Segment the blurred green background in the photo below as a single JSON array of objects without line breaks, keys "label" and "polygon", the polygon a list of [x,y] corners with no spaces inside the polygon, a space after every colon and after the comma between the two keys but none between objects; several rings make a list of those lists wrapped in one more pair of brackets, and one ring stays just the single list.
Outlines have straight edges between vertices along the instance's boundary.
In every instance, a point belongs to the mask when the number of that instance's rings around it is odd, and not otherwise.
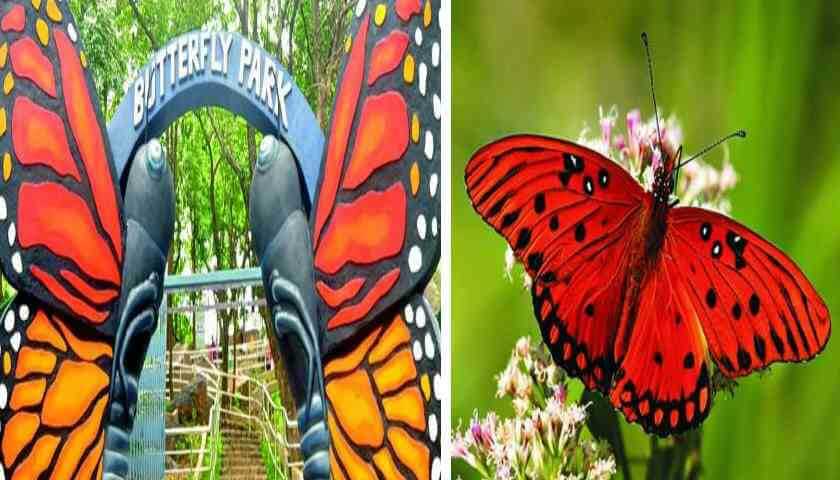
[{"label": "blurred green background", "polygon": [[[467,425],[473,410],[509,412],[506,401],[495,399],[495,374],[502,370],[518,336],[540,337],[527,292],[503,278],[505,243],[471,209],[463,183],[463,167],[476,148],[512,132],[531,132],[576,139],[585,123],[598,130],[598,106],[620,108],[619,128],[624,129],[623,112],[638,106],[646,118],[653,113],[640,34],[645,29],[651,36],[660,109],[667,115],[674,112],[683,123],[685,151],[691,154],[731,130],[746,128],[749,138],[729,144],[731,158],[741,179],[732,196],[733,216],[776,243],[799,263],[835,313],[840,312],[840,214],[840,144],[837,133],[840,122],[840,11],[836,2],[645,2],[473,1],[457,0],[452,5],[453,51],[452,137],[453,277],[452,299],[453,425]],[[777,365],[769,372],[742,380],[734,398],[720,393],[703,428],[703,465],[706,478],[840,478],[840,416],[837,409],[840,390],[840,340],[832,339],[821,356],[806,365]],[[624,425],[630,453],[644,454],[649,442],[638,427]],[[452,475],[472,479],[472,473],[456,460]],[[706,158],[719,165],[723,149]]]}]

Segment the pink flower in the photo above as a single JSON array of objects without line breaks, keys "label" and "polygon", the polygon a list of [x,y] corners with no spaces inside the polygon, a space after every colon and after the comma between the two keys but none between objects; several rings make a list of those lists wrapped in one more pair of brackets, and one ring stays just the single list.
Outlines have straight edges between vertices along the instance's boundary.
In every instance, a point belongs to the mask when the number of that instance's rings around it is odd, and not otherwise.
[{"label": "pink flower", "polygon": [[602,139],[605,145],[609,146],[611,137],[612,129],[614,122],[614,118],[611,116],[607,116],[600,119],[600,124],[602,135]]},{"label": "pink flower", "polygon": [[485,441],[484,442],[485,436],[484,431],[481,423],[477,417],[474,417],[471,422],[470,433],[472,437],[472,443],[479,445],[484,445]]},{"label": "pink flower", "polygon": [[567,391],[564,386],[564,385],[561,384],[556,387],[554,393],[554,399],[561,403],[565,403],[567,396]]},{"label": "pink flower", "polygon": [[452,457],[461,459],[466,460],[471,459],[472,455],[470,454],[469,449],[468,441],[463,436],[459,435],[455,435],[452,441],[452,449],[451,453]]},{"label": "pink flower", "polygon": [[618,134],[614,137],[613,144],[615,149],[621,151],[623,151],[626,147],[626,143],[624,135],[620,134]]},{"label": "pink flower", "polygon": [[662,165],[662,156],[660,148],[654,148],[652,151],[652,157],[651,166],[654,171],[658,170]]},{"label": "pink flower", "polygon": [[626,118],[627,126],[627,130],[630,137],[638,139],[640,135],[639,131],[641,124],[641,114],[639,109],[635,109],[628,112]]}]

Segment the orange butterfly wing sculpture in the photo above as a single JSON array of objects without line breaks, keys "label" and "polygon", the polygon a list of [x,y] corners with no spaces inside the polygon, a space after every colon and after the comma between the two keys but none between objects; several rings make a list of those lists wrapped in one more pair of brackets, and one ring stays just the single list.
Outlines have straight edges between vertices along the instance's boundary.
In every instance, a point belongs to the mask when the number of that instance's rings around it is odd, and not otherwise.
[{"label": "orange butterfly wing sculpture", "polygon": [[106,136],[83,51],[65,1],[3,2],[0,6],[0,160],[3,169],[0,184],[0,228],[4,239],[0,244],[0,257],[5,276],[19,293],[3,314],[0,335],[2,374],[0,380],[0,455],[5,479],[34,479],[46,471],[54,478],[97,478],[101,477],[105,414],[108,405],[113,338],[122,283],[125,223]]},{"label": "orange butterfly wing sculpture", "polygon": [[346,39],[347,52],[338,89],[327,148],[312,217],[315,283],[323,332],[322,351],[333,479],[419,478],[440,478],[440,398],[441,392],[439,331],[436,318],[422,294],[437,266],[440,255],[440,191],[441,51],[438,0],[398,0],[389,2],[357,2],[353,34]]}]

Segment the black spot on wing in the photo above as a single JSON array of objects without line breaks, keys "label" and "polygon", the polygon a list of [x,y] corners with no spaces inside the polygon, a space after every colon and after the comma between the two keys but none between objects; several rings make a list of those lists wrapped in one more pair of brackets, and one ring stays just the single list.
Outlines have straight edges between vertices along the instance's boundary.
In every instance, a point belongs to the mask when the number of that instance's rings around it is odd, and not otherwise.
[{"label": "black spot on wing", "polygon": [[511,212],[507,213],[502,219],[501,229],[506,229],[512,225],[518,220],[520,213],[518,210]]},{"label": "black spot on wing", "polygon": [[529,268],[534,272],[539,271],[543,263],[543,254],[540,252],[535,252],[528,255],[527,262]]},{"label": "black spot on wing", "polygon": [[739,348],[737,355],[738,362],[740,370],[746,370],[750,368],[751,364],[751,358],[748,352],[742,348]]},{"label": "black spot on wing", "polygon": [[691,369],[693,368],[695,363],[694,360],[694,356],[692,352],[690,352],[685,355],[683,362],[683,365],[685,369]]},{"label": "black spot on wing", "polygon": [[766,355],[766,345],[764,340],[760,335],[755,335],[754,340],[754,345],[756,353],[759,359],[764,362]]},{"label": "black spot on wing", "polygon": [[756,293],[753,293],[749,300],[749,306],[751,314],[754,316],[758,315],[760,308],[760,302],[759,298]]},{"label": "black spot on wing", "polygon": [[707,291],[706,298],[706,303],[709,308],[715,308],[717,300],[717,296],[716,291],[712,288],[711,288]]},{"label": "black spot on wing", "polygon": [[546,207],[546,203],[545,194],[541,192],[535,197],[534,204],[534,209],[537,214],[541,214],[545,211]]},{"label": "black spot on wing", "polygon": [[515,247],[517,251],[524,249],[530,243],[531,239],[531,230],[527,228],[522,228],[519,233]]},{"label": "black spot on wing", "polygon": [[584,223],[580,223],[576,226],[575,231],[575,240],[580,243],[584,241],[586,237],[586,229]]}]

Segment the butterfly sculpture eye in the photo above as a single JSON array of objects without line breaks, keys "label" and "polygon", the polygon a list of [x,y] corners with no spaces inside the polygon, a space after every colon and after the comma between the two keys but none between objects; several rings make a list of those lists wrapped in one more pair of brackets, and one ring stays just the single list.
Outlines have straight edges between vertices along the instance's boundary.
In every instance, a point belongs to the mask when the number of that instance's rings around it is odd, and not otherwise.
[{"label": "butterfly sculpture eye", "polygon": [[676,207],[671,197],[680,165],[680,150],[657,160],[652,191],[646,191],[623,167],[599,153],[571,142],[533,135],[516,135],[493,142],[477,151],[466,166],[465,181],[469,197],[477,213],[506,239],[532,279],[533,308],[543,336],[555,362],[590,389],[600,391],[631,422],[638,422],[647,432],[665,435],[683,432],[700,424],[709,415],[714,393],[711,379],[715,370],[733,379],[777,363],[810,360],[823,350],[830,335],[830,316],[825,303],[796,264],[779,249],[743,225],[723,215],[699,208]]}]

